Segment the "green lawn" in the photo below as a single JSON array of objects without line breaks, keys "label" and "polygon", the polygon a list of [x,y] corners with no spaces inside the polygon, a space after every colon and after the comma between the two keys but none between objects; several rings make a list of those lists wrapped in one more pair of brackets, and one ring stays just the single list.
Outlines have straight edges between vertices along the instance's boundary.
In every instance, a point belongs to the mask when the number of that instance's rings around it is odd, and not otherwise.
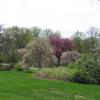
[{"label": "green lawn", "polygon": [[14,72],[8,71],[10,72],[0,72],[0,100],[100,100],[100,86],[98,85],[85,85],[72,83],[68,83],[59,81],[52,80],[42,80],[36,79],[32,77],[32,74],[23,72]]}]

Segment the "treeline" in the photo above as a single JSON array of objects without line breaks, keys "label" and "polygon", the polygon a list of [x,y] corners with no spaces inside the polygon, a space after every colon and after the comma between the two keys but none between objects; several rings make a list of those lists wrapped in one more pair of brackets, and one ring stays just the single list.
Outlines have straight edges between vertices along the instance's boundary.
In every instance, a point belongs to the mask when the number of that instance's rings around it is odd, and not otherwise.
[{"label": "treeline", "polygon": [[[59,79],[65,79],[69,76],[71,75],[71,77],[67,79],[72,82],[87,83],[95,83],[100,84],[100,31],[99,29],[94,27],[90,27],[85,33],[78,31],[73,34],[71,38],[63,38],[61,37],[61,33],[58,31],[55,32],[50,29],[41,30],[43,29],[37,27],[29,28],[21,28],[17,27],[13,26],[15,27],[5,28],[4,31],[0,33],[0,70],[9,70],[13,69],[18,70],[35,72],[40,70],[40,73],[37,72],[39,76],[49,76],[49,71],[44,72],[44,70],[41,74],[42,69],[48,67],[51,69],[55,67],[59,68],[57,67],[61,66],[61,73],[60,76],[58,71],[57,75],[55,70],[54,78],[56,74],[58,78]],[[70,74],[70,71],[67,77],[64,70],[63,72],[63,68],[66,67],[72,70],[74,69],[74,73],[73,70]]]},{"label": "treeline", "polygon": [[[5,28],[3,32],[0,33],[0,63],[14,63],[18,62],[19,59],[20,61],[19,56],[17,50],[20,49],[27,47],[26,45],[30,43],[30,41],[34,40],[38,41],[36,42],[38,46],[42,45],[44,49],[45,45],[44,44],[40,44],[38,43],[42,40],[40,39],[45,39],[46,44],[49,40],[50,45],[52,46],[54,51],[54,55],[56,56],[58,63],[59,66],[61,62],[61,57],[63,53],[63,52],[70,51],[74,51],[72,50],[79,52],[81,54],[86,54],[90,53],[95,52],[95,49],[99,49],[100,35],[100,30],[97,28],[93,27],[89,28],[89,29],[86,33],[80,32],[79,31],[75,32],[71,38],[63,38],[61,37],[61,33],[58,31],[55,32],[50,29],[46,29],[42,30],[41,28],[37,27],[27,28],[23,28],[25,27],[20,28],[16,26],[12,26],[14,27],[6,28]],[[33,43],[31,46],[31,48],[33,44],[34,45]],[[38,40],[35,39],[38,38]]]},{"label": "treeline", "polygon": [[45,37],[46,38],[50,36],[51,35],[56,35],[56,34],[60,36],[60,32],[56,31],[58,32],[54,32],[50,29],[46,29],[42,30],[41,28],[37,27],[27,28],[23,28],[25,27],[20,28],[16,26],[12,26],[14,27],[5,28],[3,31],[3,32],[0,33],[0,63],[4,62],[7,63],[12,62],[10,63],[17,62],[19,58],[18,59],[17,49],[25,48],[25,47],[29,42],[35,38],[41,37]]},{"label": "treeline", "polygon": [[75,43],[75,48],[78,52],[83,53],[91,53],[92,52],[99,47],[100,39],[100,30],[99,29],[94,27],[90,27],[87,31],[86,33],[81,32],[77,31],[72,37]]}]

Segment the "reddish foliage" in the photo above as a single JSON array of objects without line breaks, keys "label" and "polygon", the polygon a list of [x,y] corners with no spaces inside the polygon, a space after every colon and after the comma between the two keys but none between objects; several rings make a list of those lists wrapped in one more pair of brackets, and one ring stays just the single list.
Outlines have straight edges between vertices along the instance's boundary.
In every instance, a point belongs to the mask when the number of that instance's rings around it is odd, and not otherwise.
[{"label": "reddish foliage", "polygon": [[60,59],[60,58],[63,52],[70,50],[72,50],[74,47],[74,42],[71,40],[67,38],[54,37],[50,37],[49,40],[51,44],[54,48],[54,52],[55,50],[54,54],[58,59],[59,61]]}]

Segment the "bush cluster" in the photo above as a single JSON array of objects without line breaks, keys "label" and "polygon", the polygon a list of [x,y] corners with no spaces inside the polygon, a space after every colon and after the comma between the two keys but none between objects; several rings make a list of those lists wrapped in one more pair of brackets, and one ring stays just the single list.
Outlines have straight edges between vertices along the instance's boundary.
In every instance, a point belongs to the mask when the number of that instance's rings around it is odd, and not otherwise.
[{"label": "bush cluster", "polygon": [[39,72],[38,70],[35,74],[35,76],[39,78],[50,79],[54,79],[67,81],[71,81],[72,78],[76,72],[76,69],[74,68],[75,69],[71,68],[62,67],[59,67],[55,68],[42,68]]},{"label": "bush cluster", "polygon": [[26,70],[25,71],[29,73],[35,73],[40,70],[38,69],[40,68],[31,67]]},{"label": "bush cluster", "polygon": [[93,54],[89,55],[86,55],[81,58],[77,63],[76,65],[78,69],[78,71],[74,76],[72,80],[75,82],[82,83],[93,83],[100,84],[100,63]]},{"label": "bush cluster", "polygon": [[23,69],[22,64],[20,63],[16,63],[14,66],[14,70],[18,71],[22,71]]},{"label": "bush cluster", "polygon": [[11,69],[11,65],[6,63],[0,63],[0,71],[9,71]]}]

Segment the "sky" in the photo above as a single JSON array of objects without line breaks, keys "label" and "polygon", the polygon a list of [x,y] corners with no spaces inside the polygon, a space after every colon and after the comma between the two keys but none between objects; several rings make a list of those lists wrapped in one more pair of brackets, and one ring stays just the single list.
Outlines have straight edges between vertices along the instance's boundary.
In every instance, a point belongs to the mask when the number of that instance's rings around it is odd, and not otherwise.
[{"label": "sky", "polygon": [[63,37],[68,37],[72,35],[72,33],[76,32],[78,30],[84,32],[90,27],[93,26],[99,28],[100,28],[100,2],[99,2],[96,0],[0,0],[0,24],[4,24],[5,27],[13,26],[26,27],[30,27],[37,26],[43,29],[48,28],[50,28],[55,31],[58,30],[61,32]]}]

